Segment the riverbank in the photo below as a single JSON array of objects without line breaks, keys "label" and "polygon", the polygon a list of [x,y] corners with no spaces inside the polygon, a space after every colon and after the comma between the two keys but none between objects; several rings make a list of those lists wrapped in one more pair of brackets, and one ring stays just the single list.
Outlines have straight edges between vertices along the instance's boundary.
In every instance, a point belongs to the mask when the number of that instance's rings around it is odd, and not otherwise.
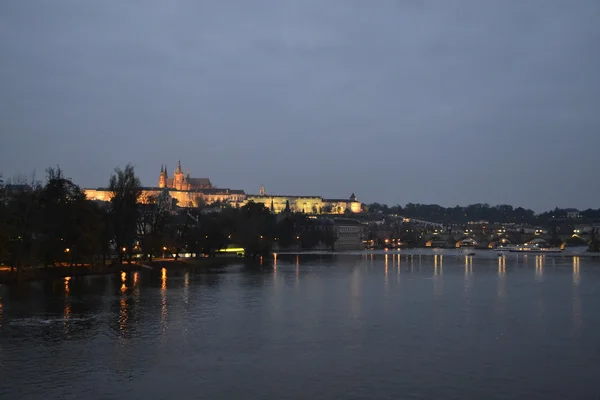
[{"label": "riverbank", "polygon": [[64,266],[50,267],[39,267],[27,268],[20,271],[18,275],[8,269],[0,270],[0,284],[6,284],[14,282],[37,280],[52,280],[67,277],[114,274],[122,272],[131,272],[146,269],[152,270],[164,268],[169,269],[200,268],[210,269],[211,268],[220,268],[235,264],[245,263],[248,260],[232,257],[217,257],[213,258],[189,259],[158,259],[150,262],[144,261],[133,262],[132,264],[125,263],[121,265],[117,264],[104,266],[84,266],[68,267]]},{"label": "riverbank", "polygon": [[9,270],[0,271],[0,284],[4,284],[23,281],[40,280],[49,280],[67,277],[114,274],[114,273],[125,272],[138,271],[141,266],[137,264],[133,263],[132,264],[114,265],[108,265],[103,267],[97,266],[72,266],[67,267],[63,266],[51,267],[35,267],[22,269],[18,274]]}]

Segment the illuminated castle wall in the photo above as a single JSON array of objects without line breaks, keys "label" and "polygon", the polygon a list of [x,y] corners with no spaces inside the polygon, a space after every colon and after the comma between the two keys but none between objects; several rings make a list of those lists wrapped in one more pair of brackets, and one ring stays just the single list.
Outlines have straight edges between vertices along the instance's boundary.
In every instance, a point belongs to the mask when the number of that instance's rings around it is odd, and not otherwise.
[{"label": "illuminated castle wall", "polygon": [[[353,213],[361,213],[361,204],[353,193],[348,199],[328,199],[318,196],[295,196],[273,195],[267,194],[264,187],[261,187],[258,195],[248,195],[242,190],[215,188],[208,178],[191,178],[189,173],[184,174],[179,161],[173,177],[169,178],[166,166],[161,166],[158,182],[158,187],[146,187],[142,188],[141,202],[151,196],[157,196],[166,190],[171,197],[177,200],[178,207],[196,207],[202,203],[209,205],[217,202],[229,204],[235,207],[240,207],[251,201],[263,204],[274,212],[279,213],[285,210],[288,203],[291,212],[301,212],[311,214],[344,214],[347,210]],[[91,200],[110,201],[112,194],[106,187],[96,189],[84,189],[87,198]]]}]

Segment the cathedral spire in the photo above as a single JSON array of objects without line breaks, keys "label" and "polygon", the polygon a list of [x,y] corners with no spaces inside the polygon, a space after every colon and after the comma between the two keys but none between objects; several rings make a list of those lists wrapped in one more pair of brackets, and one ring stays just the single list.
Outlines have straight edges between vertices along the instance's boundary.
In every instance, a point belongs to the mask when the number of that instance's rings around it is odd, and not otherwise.
[{"label": "cathedral spire", "polygon": [[178,173],[182,173],[182,170],[180,160],[178,160],[178,164],[176,172]]},{"label": "cathedral spire", "polygon": [[160,170],[161,174],[164,173],[164,167],[161,163],[161,172]]}]

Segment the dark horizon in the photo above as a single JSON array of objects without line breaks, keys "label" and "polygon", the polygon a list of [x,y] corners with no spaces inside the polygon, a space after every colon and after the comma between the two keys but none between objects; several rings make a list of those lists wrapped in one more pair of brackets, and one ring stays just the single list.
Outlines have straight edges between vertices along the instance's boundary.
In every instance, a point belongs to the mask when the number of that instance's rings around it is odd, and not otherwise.
[{"label": "dark horizon", "polygon": [[540,212],[558,207],[599,208],[600,196],[597,174],[600,135],[600,56],[595,48],[600,41],[600,1],[586,0],[570,3],[555,0],[485,3],[469,0],[454,2],[337,2],[233,1],[215,4],[189,1],[144,3],[144,7],[106,3],[81,3],[62,0],[31,5],[26,2],[11,0],[0,3],[0,105],[0,172],[6,178],[35,169],[42,180],[45,168],[58,164],[81,187],[105,187],[114,168],[132,160],[144,186],[156,184],[161,163],[173,170],[178,159],[193,177],[209,177],[215,185],[256,193],[263,184],[267,192],[340,198],[354,193],[363,203],[405,204],[409,202],[450,206],[479,203],[517,205]]}]

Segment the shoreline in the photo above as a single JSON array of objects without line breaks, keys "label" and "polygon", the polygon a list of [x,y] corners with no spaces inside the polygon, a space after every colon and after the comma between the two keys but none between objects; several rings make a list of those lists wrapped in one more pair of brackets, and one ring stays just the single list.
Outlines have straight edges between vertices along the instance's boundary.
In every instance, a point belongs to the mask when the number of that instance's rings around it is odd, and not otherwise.
[{"label": "shoreline", "polygon": [[[160,259],[151,261],[135,262],[131,264],[111,265],[100,267],[79,266],[75,267],[37,267],[25,269],[19,272],[18,276],[8,270],[0,271],[0,284],[9,284],[27,281],[46,280],[51,280],[70,277],[117,274],[123,272],[132,272],[146,269],[150,271],[159,270],[163,268],[170,270],[193,268],[209,269],[213,268],[220,269],[235,264],[260,264],[260,259],[252,259],[228,257],[216,257],[214,258],[186,259]],[[422,248],[400,249],[387,250],[347,251],[287,251],[275,252],[268,257],[264,257],[263,261],[270,260],[274,258],[298,255],[315,256],[343,256],[398,254],[417,256],[435,255],[436,252],[421,252]],[[588,252],[578,253],[562,252],[561,253],[546,255],[554,257],[578,257],[595,259],[600,258],[600,253]],[[494,250],[485,249],[477,249],[473,250],[488,253]],[[441,254],[445,250],[452,254],[452,249],[439,249]]]},{"label": "shoreline", "polygon": [[150,271],[164,269],[204,268],[203,269],[224,267],[236,263],[244,263],[249,261],[237,258],[204,258],[202,259],[194,259],[176,260],[172,259],[164,260],[158,260],[130,263],[132,264],[124,263],[120,265],[108,265],[104,267],[91,267],[87,266],[67,267],[34,267],[21,270],[17,276],[16,272],[11,273],[10,270],[0,271],[0,284],[9,284],[27,281],[47,280],[51,280],[69,277],[118,274],[124,272],[131,272],[140,271],[146,269]]}]

